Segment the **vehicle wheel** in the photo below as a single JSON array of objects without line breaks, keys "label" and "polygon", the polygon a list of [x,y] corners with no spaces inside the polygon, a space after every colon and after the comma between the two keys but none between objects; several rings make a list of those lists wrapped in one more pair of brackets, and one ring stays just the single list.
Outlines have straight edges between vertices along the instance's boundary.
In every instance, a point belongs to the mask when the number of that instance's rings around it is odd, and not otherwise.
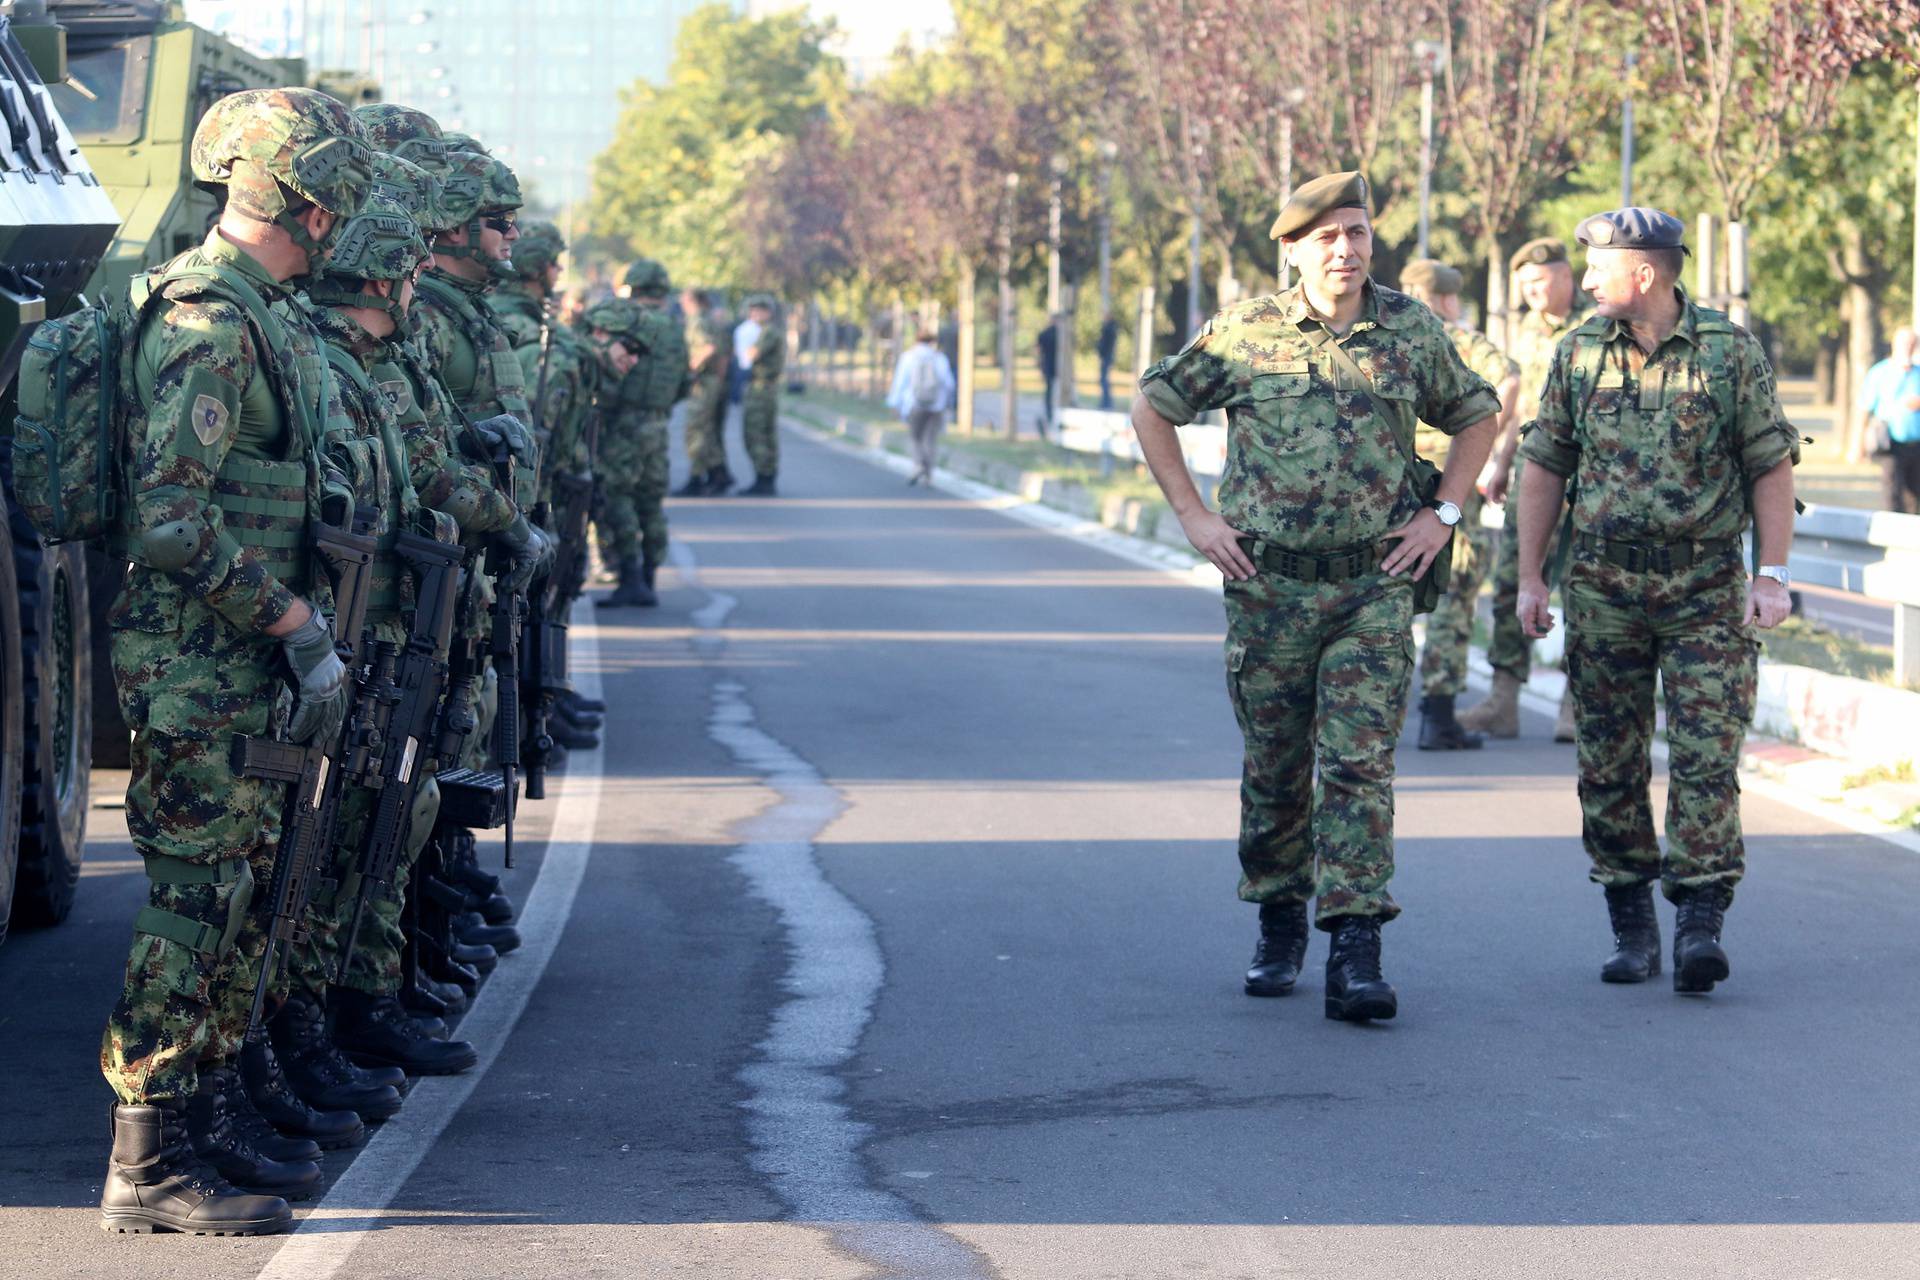
[{"label": "vehicle wheel", "polygon": [[10,536],[4,520],[0,520],[0,942],[6,937],[14,891],[20,815],[24,745],[24,699],[20,644],[19,603]]},{"label": "vehicle wheel", "polygon": [[19,588],[25,743],[18,866],[12,914],[16,922],[30,927],[62,922],[72,907],[82,859],[89,797],[92,733],[90,610],[84,549],[74,543],[44,548],[18,513],[12,513],[13,562]]},{"label": "vehicle wheel", "polygon": [[95,768],[120,769],[129,768],[131,734],[121,714],[112,677],[111,652],[112,632],[106,619],[128,573],[128,564],[122,557],[90,548],[86,553],[88,591],[91,602],[90,619],[93,681],[92,686],[92,763]]}]

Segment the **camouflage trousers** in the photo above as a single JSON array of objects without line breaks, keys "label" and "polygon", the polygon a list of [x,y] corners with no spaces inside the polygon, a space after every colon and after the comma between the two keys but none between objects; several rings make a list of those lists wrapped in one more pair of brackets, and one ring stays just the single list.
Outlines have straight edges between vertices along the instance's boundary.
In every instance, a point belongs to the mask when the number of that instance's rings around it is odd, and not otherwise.
[{"label": "camouflage trousers", "polygon": [[1227,684],[1245,743],[1241,797],[1239,897],[1248,902],[1302,901],[1318,896],[1317,923],[1329,930],[1343,914],[1393,918],[1399,910],[1386,889],[1393,872],[1393,777],[1412,669],[1412,583],[1376,572],[1345,583],[1308,584],[1265,573],[1247,582],[1227,584]]},{"label": "camouflage trousers", "polygon": [[[1737,545],[1708,562],[1674,574],[1633,573],[1576,548],[1564,587],[1568,617],[1568,665],[1577,717],[1579,782],[1585,848],[1593,864],[1590,878],[1604,885],[1633,885],[1661,878],[1666,895],[1711,884],[1731,890],[1745,871],[1737,764],[1756,695],[1758,643],[1742,620],[1747,581]],[[1650,799],[1651,759],[1656,679],[1665,689],[1669,767],[1665,860],[1655,834]]]},{"label": "camouflage trousers", "polygon": [[[1499,538],[1492,576],[1492,630],[1488,648],[1488,660],[1494,671],[1506,673],[1524,684],[1531,674],[1532,644],[1521,628],[1517,613],[1519,579],[1518,566],[1518,515],[1519,493],[1525,470],[1525,462],[1516,456],[1504,510],[1504,526]],[[1555,531],[1547,547],[1546,564],[1552,565],[1557,551],[1559,523],[1556,519]]]},{"label": "camouflage trousers", "polygon": [[669,425],[665,414],[645,420],[630,436],[603,444],[598,506],[595,517],[602,560],[613,568],[637,555],[652,564],[663,564],[668,546],[668,526],[664,504],[669,488]]},{"label": "camouflage trousers", "polygon": [[1422,694],[1456,696],[1465,691],[1469,648],[1479,593],[1493,559],[1497,539],[1494,531],[1482,526],[1480,519],[1484,501],[1475,490],[1462,510],[1462,519],[1456,531],[1452,555],[1452,571],[1446,592],[1428,618],[1419,667]]},{"label": "camouflage trousers", "polygon": [[745,447],[757,476],[772,477],[777,476],[779,464],[779,447],[777,421],[779,389],[777,384],[749,383],[743,398],[743,434]]},{"label": "camouflage trousers", "polygon": [[[306,920],[308,940],[289,954],[289,970],[297,984],[318,995],[330,981],[376,995],[397,993],[401,982],[402,914],[410,872],[432,829],[439,807],[438,784],[430,773],[422,779],[411,804],[407,836],[391,882],[371,896],[359,928],[352,960],[345,973],[336,975],[339,957],[351,931],[362,884],[356,866],[367,839],[380,792],[351,786],[342,797],[337,836],[325,880],[314,887]],[[398,644],[405,643],[405,629],[398,620],[382,619],[369,624],[377,640]]]},{"label": "camouflage trousers", "polygon": [[185,1101],[196,1092],[199,1065],[224,1060],[239,1051],[265,943],[270,878],[287,792],[285,784],[236,776],[229,758],[234,735],[266,736],[284,716],[288,703],[276,645],[242,635],[203,607],[188,602],[183,623],[171,630],[116,629],[111,646],[120,709],[133,731],[126,821],[150,880],[147,904],[137,915],[122,990],[102,1035],[101,1071],[122,1104]]},{"label": "camouflage trousers", "polygon": [[728,465],[724,431],[727,415],[727,383],[724,376],[704,375],[695,381],[687,399],[684,419],[685,449],[692,471],[698,475]]}]

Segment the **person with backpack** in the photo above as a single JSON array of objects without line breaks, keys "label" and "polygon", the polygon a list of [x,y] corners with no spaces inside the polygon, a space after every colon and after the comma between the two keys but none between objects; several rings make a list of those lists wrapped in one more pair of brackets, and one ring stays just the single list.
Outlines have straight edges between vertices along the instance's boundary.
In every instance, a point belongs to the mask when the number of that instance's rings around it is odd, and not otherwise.
[{"label": "person with backpack", "polygon": [[902,353],[896,365],[887,401],[908,425],[916,468],[908,482],[909,486],[931,482],[945,415],[953,404],[955,377],[946,355],[938,349],[936,331],[922,327],[913,347]]},{"label": "person with backpack", "polygon": [[[1571,510],[1561,534],[1568,665],[1577,725],[1578,787],[1591,880],[1603,887],[1615,943],[1601,980],[1637,984],[1660,974],[1662,945],[1651,889],[1656,879],[1676,909],[1672,980],[1675,992],[1704,995],[1731,972],[1721,938],[1725,913],[1745,870],[1737,766],[1757,693],[1757,629],[1773,628],[1791,612],[1786,562],[1795,515],[1793,472],[1800,440],[1781,409],[1771,368],[1759,341],[1724,315],[1695,305],[1679,284],[1684,258],[1684,222],[1657,209],[1629,207],[1585,218],[1575,232],[1588,254],[1584,283],[1596,312],[1558,345],[1522,452],[1530,474],[1519,494],[1519,616],[1528,637],[1543,637],[1553,626],[1545,577],[1547,551],[1572,485]],[[1669,767],[1665,857],[1655,833],[1649,793],[1656,682],[1664,686]],[[1742,533],[1753,529],[1755,573],[1743,566]]]},{"label": "person with backpack", "polygon": [[224,189],[225,207],[205,242],[135,283],[154,289],[132,328],[131,393],[121,467],[126,480],[125,549],[133,565],[112,610],[114,680],[133,741],[126,819],[149,876],[148,904],[137,915],[125,983],[102,1038],[101,1066],[114,1091],[113,1146],[102,1194],[102,1226],[114,1231],[258,1234],[288,1229],[286,1195],[308,1195],[320,1173],[312,1160],[274,1160],[253,1147],[232,1072],[234,1046],[217,1029],[250,1006],[266,941],[263,917],[286,785],[238,773],[229,759],[236,734],[303,742],[335,732],[343,719],[345,677],[330,619],[314,602],[321,584],[306,552],[309,507],[323,481],[316,457],[335,392],[318,337],[296,310],[268,311],[319,268],[371,186],[371,147],[343,104],[314,90],[278,89],[240,92],[216,101],[197,126],[190,150],[194,179]]}]

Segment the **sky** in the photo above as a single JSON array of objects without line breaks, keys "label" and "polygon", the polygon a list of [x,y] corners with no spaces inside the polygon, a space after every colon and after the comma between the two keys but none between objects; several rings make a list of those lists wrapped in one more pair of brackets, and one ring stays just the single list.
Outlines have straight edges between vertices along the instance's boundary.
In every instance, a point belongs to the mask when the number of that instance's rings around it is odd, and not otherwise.
[{"label": "sky", "polygon": [[851,59],[880,59],[891,53],[904,31],[921,38],[928,30],[951,31],[953,21],[948,0],[811,0],[810,11],[817,17],[833,17],[845,34],[845,43],[839,51]]}]

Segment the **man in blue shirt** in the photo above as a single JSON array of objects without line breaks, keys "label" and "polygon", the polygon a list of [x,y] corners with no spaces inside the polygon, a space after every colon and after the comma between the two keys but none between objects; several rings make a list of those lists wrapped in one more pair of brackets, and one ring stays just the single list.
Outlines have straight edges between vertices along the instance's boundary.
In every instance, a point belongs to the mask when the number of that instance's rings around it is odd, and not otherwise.
[{"label": "man in blue shirt", "polygon": [[1891,356],[1871,367],[1864,382],[1862,402],[1868,441],[1885,440],[1885,453],[1875,447],[1874,452],[1885,459],[1886,509],[1910,514],[1920,510],[1920,368],[1914,364],[1916,337],[1913,330],[1902,328],[1893,335]]}]

